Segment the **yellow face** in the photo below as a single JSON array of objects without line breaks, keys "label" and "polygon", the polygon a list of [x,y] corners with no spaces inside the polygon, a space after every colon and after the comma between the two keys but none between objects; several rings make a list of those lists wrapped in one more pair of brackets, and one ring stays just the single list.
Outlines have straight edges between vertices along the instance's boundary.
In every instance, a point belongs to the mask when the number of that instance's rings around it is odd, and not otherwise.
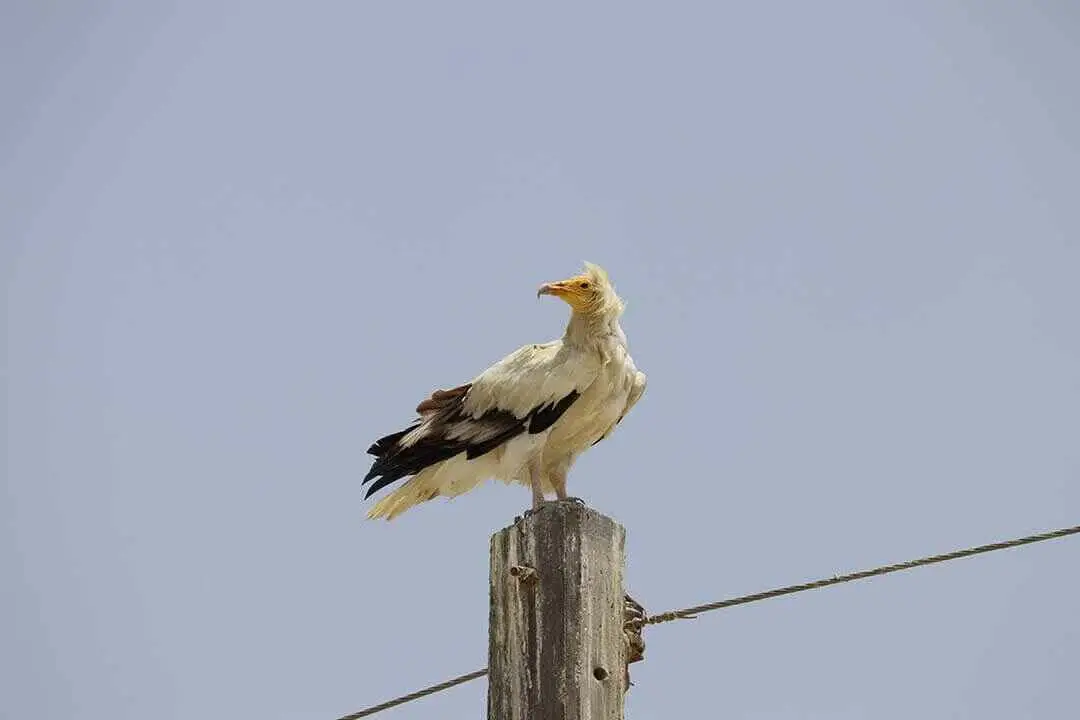
[{"label": "yellow face", "polygon": [[538,291],[538,295],[552,295],[558,297],[567,303],[577,312],[585,312],[593,305],[595,298],[595,283],[588,275],[580,275],[569,279],[542,285]]}]

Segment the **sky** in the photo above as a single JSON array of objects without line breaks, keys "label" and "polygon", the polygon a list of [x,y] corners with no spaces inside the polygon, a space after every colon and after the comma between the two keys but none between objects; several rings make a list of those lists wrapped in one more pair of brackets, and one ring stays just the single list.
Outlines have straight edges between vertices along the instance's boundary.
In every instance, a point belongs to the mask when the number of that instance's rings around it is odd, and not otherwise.
[{"label": "sky", "polygon": [[[1080,83],[1080,12],[1071,2],[473,2],[12,2],[0,8],[0,270],[4,288],[4,473],[0,495],[0,716],[7,718],[332,718],[486,665],[488,539],[530,504],[528,489],[489,482],[466,496],[424,504],[390,523],[366,521],[362,486],[371,440],[401,427],[431,390],[463,383],[518,346],[560,336],[568,310],[535,287],[577,273],[585,259],[605,266],[628,305],[622,323],[649,390],[612,438],[583,455],[570,475],[570,491],[627,527],[627,590],[652,613],[1080,522]],[[1080,705],[1080,539],[1064,539],[650,627],[625,708],[628,719],[671,715],[753,719],[1062,718]],[[483,679],[378,716],[398,720],[484,716]]]}]

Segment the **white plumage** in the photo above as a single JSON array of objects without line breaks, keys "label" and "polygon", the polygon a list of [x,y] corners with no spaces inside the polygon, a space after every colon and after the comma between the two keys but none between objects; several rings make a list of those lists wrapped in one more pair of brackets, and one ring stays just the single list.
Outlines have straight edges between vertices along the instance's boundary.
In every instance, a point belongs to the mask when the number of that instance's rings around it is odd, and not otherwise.
[{"label": "white plumage", "polygon": [[530,485],[535,509],[549,492],[565,500],[567,475],[579,453],[608,436],[639,399],[646,387],[646,376],[633,365],[619,320],[624,306],[603,269],[587,262],[584,273],[567,280],[543,285],[537,295],[556,295],[571,305],[571,317],[561,340],[522,347],[483,372],[469,383],[449,390],[437,390],[417,407],[418,419],[410,427],[377,440],[368,451],[377,458],[363,482],[375,479],[366,496],[404,477],[410,478],[378,502],[369,513],[369,518],[392,518],[416,504],[441,496],[453,497],[469,491],[488,478]]}]

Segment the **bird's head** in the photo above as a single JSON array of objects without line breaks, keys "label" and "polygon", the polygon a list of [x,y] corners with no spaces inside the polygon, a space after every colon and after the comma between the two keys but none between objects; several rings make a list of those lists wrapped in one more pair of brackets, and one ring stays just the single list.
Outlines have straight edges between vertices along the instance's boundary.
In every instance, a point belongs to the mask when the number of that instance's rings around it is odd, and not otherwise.
[{"label": "bird's head", "polygon": [[538,290],[538,297],[542,295],[550,295],[558,297],[568,304],[575,313],[586,315],[620,315],[623,309],[623,302],[618,296],[606,272],[597,265],[586,262],[584,272],[568,279],[544,284]]}]

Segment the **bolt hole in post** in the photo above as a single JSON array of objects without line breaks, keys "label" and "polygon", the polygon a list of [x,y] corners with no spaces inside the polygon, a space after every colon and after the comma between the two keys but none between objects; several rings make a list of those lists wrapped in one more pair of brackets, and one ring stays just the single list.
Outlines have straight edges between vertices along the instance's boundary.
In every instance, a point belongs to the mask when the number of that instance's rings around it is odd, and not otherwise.
[{"label": "bolt hole in post", "polygon": [[599,666],[594,668],[593,673],[594,678],[599,681],[605,681],[609,675],[608,671],[604,668]]},{"label": "bolt hole in post", "polygon": [[524,583],[530,583],[536,581],[536,572],[534,568],[521,565],[514,565],[509,570],[510,574],[521,582]]}]

